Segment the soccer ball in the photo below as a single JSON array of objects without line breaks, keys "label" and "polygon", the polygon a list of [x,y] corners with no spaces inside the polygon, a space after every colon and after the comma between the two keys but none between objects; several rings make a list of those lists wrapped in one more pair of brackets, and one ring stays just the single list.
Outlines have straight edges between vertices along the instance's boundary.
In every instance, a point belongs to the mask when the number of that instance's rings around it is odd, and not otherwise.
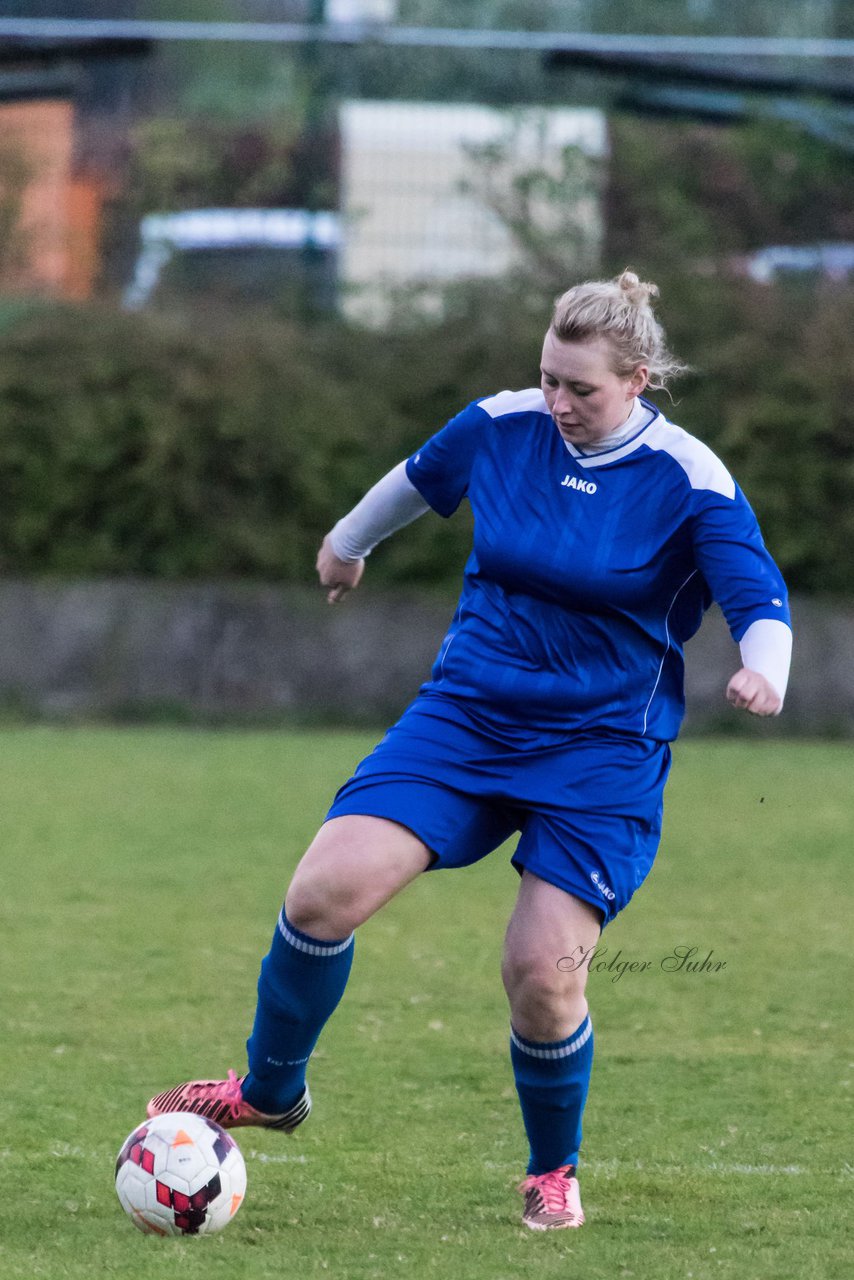
[{"label": "soccer ball", "polygon": [[116,1190],[122,1206],[140,1231],[161,1235],[196,1235],[219,1231],[230,1221],[244,1198],[246,1187],[246,1169],[242,1155],[233,1138],[213,1121],[189,1112],[170,1112],[144,1122],[129,1135],[119,1152],[116,1163]]}]

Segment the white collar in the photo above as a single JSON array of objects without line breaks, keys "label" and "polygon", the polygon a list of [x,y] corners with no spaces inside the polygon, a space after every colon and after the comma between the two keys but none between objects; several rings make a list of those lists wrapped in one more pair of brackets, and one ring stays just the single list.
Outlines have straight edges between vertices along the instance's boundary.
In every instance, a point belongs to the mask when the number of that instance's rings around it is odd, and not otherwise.
[{"label": "white collar", "polygon": [[628,417],[624,423],[594,443],[585,444],[581,452],[585,455],[596,455],[618,447],[623,444],[651,420],[649,408],[642,403],[639,398],[635,397],[632,409]]},{"label": "white collar", "polygon": [[655,406],[636,397],[631,413],[625,422],[594,445],[586,445],[583,450],[567,441],[564,442],[568,450],[581,466],[598,466],[617,459],[633,451],[641,442],[639,438],[646,429],[660,416]]}]

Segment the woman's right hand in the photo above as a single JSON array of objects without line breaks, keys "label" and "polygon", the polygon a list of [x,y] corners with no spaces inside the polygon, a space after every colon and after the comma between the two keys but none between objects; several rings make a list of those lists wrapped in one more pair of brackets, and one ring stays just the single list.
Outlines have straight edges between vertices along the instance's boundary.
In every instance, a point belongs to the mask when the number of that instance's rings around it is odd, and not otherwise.
[{"label": "woman's right hand", "polygon": [[340,602],[348,592],[358,586],[363,574],[365,565],[364,559],[353,561],[346,561],[339,559],[332,548],[328,533],[323,541],[317,556],[316,567],[321,585],[328,588],[327,600],[331,605]]}]

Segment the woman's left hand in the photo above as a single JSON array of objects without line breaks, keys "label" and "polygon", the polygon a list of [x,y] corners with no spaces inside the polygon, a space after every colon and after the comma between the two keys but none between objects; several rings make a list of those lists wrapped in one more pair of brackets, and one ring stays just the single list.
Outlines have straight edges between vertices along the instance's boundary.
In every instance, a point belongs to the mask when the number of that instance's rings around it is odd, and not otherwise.
[{"label": "woman's left hand", "polygon": [[330,588],[327,594],[327,600],[331,605],[340,602],[348,592],[354,590],[359,584],[363,575],[365,564],[364,558],[353,561],[343,561],[334,552],[328,533],[324,538],[317,556],[316,567],[321,585]]},{"label": "woman's left hand", "polygon": [[760,716],[772,716],[781,712],[782,700],[772,684],[762,674],[742,667],[729,681],[726,691],[727,700],[736,707],[747,710],[752,714]]}]

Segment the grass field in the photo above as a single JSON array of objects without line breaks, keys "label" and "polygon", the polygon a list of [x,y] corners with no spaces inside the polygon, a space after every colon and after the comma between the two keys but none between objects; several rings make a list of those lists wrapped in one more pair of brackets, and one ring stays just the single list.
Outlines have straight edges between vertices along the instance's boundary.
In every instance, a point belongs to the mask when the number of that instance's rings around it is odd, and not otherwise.
[{"label": "grass field", "polygon": [[[3,762],[2,1130],[0,1134],[0,1277],[264,1278],[413,1276],[471,1280],[652,1278],[845,1280],[852,1275],[852,1077],[851,865],[854,795],[851,746],[835,743],[687,741],[676,749],[662,853],[647,886],[603,937],[604,961],[649,962],[643,971],[599,970],[590,979],[598,1051],[587,1118],[582,1186],[588,1223],[581,1232],[532,1233],[521,1229],[516,1192],[526,1156],[509,1069],[506,1011],[498,975],[501,936],[517,882],[504,853],[463,872],[425,877],[360,931],[351,986],[312,1063],[315,1115],[291,1138],[248,1129],[238,1134],[250,1175],[246,1204],[221,1237],[167,1241],[138,1234],[121,1212],[113,1190],[114,1155],[152,1093],[185,1077],[242,1069],[259,959],[266,950],[288,874],[319,821],[333,789],[371,743],[371,735],[23,728],[0,731]],[[671,972],[661,962],[683,945],[724,968]]]}]

